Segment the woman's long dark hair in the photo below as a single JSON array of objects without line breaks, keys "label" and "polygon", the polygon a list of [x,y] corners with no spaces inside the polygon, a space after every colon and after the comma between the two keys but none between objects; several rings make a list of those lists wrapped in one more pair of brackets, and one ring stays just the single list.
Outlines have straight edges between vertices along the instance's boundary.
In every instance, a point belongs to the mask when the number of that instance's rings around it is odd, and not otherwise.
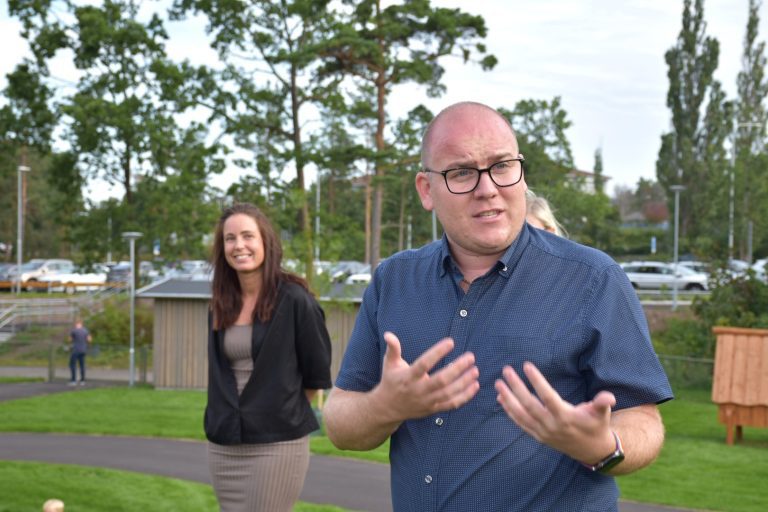
[{"label": "woman's long dark hair", "polygon": [[262,283],[252,320],[258,320],[263,323],[270,319],[277,304],[278,293],[280,285],[285,282],[297,283],[308,290],[307,282],[299,276],[286,272],[281,268],[282,256],[282,245],[270,221],[258,207],[248,203],[239,203],[225,209],[217,223],[211,257],[213,272],[211,309],[213,314],[213,325],[215,330],[222,330],[234,325],[242,308],[242,292],[237,272],[227,263],[224,250],[223,230],[224,224],[229,217],[236,214],[244,214],[254,219],[260,232],[264,248],[264,260],[262,266]]}]

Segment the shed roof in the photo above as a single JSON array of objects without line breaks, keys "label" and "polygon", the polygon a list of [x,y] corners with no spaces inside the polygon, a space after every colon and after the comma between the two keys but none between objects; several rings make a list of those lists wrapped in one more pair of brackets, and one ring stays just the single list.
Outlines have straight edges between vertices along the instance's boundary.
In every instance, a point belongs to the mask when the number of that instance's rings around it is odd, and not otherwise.
[{"label": "shed roof", "polygon": [[[136,296],[140,298],[167,299],[199,299],[210,300],[212,295],[210,280],[200,279],[193,279],[189,277],[172,277],[148,285],[136,291]],[[330,300],[345,302],[361,302],[366,283],[351,285],[337,284],[330,289],[320,294],[319,300],[323,301]]]},{"label": "shed roof", "polygon": [[152,298],[203,299],[207,300],[211,298],[211,281],[206,279],[194,279],[174,277],[153,283],[137,290],[136,295],[142,298]]}]

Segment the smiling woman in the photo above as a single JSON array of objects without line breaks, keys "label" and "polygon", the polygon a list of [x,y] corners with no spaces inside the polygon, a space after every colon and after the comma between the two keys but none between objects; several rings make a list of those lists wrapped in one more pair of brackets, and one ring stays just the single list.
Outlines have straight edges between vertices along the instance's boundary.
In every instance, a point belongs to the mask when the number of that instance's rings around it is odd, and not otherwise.
[{"label": "smiling woman", "polygon": [[261,210],[250,204],[236,204],[223,212],[216,228],[212,255],[213,275],[208,353],[209,367],[208,400],[205,415],[209,468],[221,510],[289,511],[302,489],[309,462],[309,433],[320,428],[310,403],[317,391],[331,387],[330,369],[331,347],[322,309],[308,290],[305,279],[282,270],[282,248],[275,230]]}]

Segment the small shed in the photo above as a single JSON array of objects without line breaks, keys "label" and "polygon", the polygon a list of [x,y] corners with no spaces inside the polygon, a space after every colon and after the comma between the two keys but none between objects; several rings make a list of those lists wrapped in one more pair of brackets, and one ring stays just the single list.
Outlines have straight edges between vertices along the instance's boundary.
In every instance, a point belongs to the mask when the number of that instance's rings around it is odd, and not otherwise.
[{"label": "small shed", "polygon": [[[171,278],[147,286],[135,292],[138,299],[149,299],[153,301],[154,320],[153,343],[153,371],[155,387],[161,389],[205,389],[207,385],[207,323],[209,302],[211,297],[211,281],[203,279]],[[326,315],[326,323],[332,343],[332,356],[331,373],[334,380],[339,371],[341,360],[361,303],[360,298],[341,298],[321,297],[319,301]]]},{"label": "small shed", "polygon": [[741,440],[743,435],[742,426],[768,427],[768,330],[730,327],[714,327],[713,331],[717,338],[713,380],[712,399],[718,406],[718,420],[726,426],[726,444],[734,444],[734,439]]}]

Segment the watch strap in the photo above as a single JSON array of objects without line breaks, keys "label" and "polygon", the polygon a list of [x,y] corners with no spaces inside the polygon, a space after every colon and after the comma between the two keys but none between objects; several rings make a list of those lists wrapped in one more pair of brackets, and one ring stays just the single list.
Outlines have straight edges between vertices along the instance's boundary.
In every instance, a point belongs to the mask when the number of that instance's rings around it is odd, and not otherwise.
[{"label": "watch strap", "polygon": [[603,473],[608,471],[623,461],[625,457],[621,441],[618,435],[615,431],[612,431],[615,441],[615,450],[605,458],[593,465],[582,463],[582,465],[594,472],[599,472]]}]

